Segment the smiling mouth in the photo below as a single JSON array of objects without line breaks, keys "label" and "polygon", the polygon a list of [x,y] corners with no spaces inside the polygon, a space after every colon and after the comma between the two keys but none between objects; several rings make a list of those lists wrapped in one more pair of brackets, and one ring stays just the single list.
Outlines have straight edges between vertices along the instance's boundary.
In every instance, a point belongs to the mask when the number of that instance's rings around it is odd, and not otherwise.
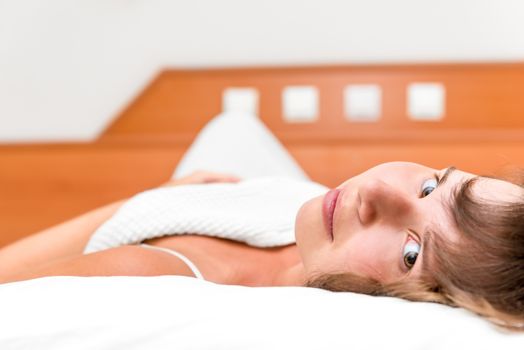
[{"label": "smiling mouth", "polygon": [[340,189],[333,189],[328,191],[324,197],[322,207],[323,215],[326,231],[330,240],[332,241],[334,240],[333,229],[333,219],[334,213],[336,206],[337,200],[340,193]]}]

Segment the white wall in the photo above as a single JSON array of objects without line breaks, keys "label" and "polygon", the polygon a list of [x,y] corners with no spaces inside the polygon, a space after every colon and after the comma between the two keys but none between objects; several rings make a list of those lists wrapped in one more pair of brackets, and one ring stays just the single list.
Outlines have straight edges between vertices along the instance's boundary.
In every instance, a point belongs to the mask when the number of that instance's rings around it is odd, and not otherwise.
[{"label": "white wall", "polygon": [[112,119],[144,86],[164,66],[178,67],[286,64],[373,63],[456,61],[512,61],[524,59],[524,1],[519,0],[282,0],[61,0],[0,0],[0,142],[86,140],[96,137]]}]

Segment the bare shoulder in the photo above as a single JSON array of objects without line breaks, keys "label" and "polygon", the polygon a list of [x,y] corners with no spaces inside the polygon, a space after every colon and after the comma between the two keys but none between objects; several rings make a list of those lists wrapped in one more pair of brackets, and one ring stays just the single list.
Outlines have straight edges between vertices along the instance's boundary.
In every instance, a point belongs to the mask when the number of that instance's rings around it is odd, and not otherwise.
[{"label": "bare shoulder", "polygon": [[146,249],[137,245],[128,245],[91,254],[85,255],[96,262],[101,264],[110,270],[115,275],[147,276],[164,275],[174,275],[193,276],[192,271],[183,261],[176,257],[157,250]]},{"label": "bare shoulder", "polygon": [[133,245],[129,245],[110,249],[85,255],[81,255],[56,261],[45,265],[38,269],[23,272],[14,276],[9,276],[0,280],[0,283],[31,279],[40,277],[51,276],[149,276],[170,275],[193,276],[192,272],[184,262],[173,256],[160,252]]}]

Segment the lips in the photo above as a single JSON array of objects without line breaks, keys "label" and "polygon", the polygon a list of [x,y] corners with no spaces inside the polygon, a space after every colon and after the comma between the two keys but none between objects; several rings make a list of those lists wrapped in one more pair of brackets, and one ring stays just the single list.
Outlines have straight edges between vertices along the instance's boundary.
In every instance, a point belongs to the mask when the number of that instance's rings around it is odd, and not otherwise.
[{"label": "lips", "polygon": [[332,189],[325,194],[323,201],[322,212],[323,210],[323,217],[326,229],[327,234],[332,242],[334,237],[333,234],[333,218],[334,212],[336,207],[337,199],[340,193],[340,189]]}]

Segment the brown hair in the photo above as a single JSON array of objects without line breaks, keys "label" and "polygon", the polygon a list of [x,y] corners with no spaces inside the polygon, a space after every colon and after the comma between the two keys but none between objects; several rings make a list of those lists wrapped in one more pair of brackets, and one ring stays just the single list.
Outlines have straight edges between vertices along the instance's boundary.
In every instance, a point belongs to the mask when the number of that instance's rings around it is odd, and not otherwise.
[{"label": "brown hair", "polygon": [[[423,261],[422,273],[420,278],[384,284],[373,279],[346,273],[329,274],[318,276],[307,282],[305,286],[321,288],[333,291],[348,291],[373,295],[394,296],[416,301],[428,301],[466,308],[486,318],[500,326],[515,330],[524,330],[524,190],[517,195],[517,200],[509,202],[491,201],[474,196],[471,189],[473,184],[482,178],[476,177],[466,181],[455,188],[447,206],[449,213],[461,235],[458,242],[447,241],[442,235],[427,233],[428,238],[424,246],[426,257]],[[521,181],[517,185],[524,189]],[[431,260],[430,267],[427,260]]]}]

